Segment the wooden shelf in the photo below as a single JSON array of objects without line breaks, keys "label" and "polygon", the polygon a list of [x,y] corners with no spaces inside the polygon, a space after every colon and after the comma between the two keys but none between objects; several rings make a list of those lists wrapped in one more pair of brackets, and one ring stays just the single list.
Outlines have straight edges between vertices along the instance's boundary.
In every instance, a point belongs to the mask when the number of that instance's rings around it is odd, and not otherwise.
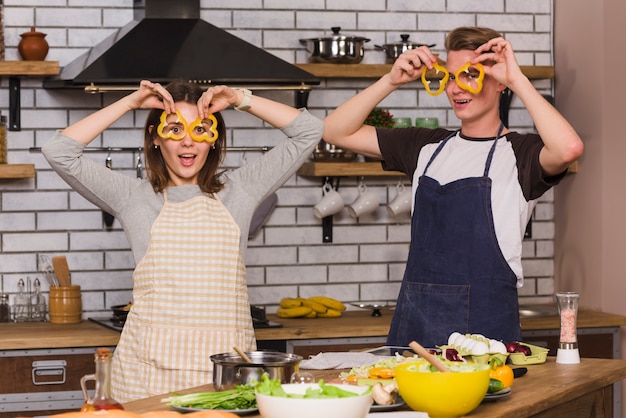
[{"label": "wooden shelf", "polygon": [[[393,64],[342,64],[320,63],[309,63],[307,64],[294,64],[301,69],[321,78],[378,78],[389,72]],[[555,74],[553,66],[520,66],[523,73],[530,79],[553,79]]]},{"label": "wooden shelf", "polygon": [[11,131],[21,131],[21,119],[20,115],[21,109],[21,81],[20,77],[25,76],[51,76],[60,74],[59,62],[55,61],[0,61],[0,76],[9,76],[9,120],[8,129]]},{"label": "wooden shelf", "polygon": [[10,179],[31,178],[35,178],[35,169],[34,164],[0,164],[0,179]]},{"label": "wooden shelf", "polygon": [[19,76],[48,76],[57,75],[60,73],[60,69],[58,61],[0,61],[0,75]]},{"label": "wooden shelf", "polygon": [[312,177],[337,177],[360,176],[406,176],[401,172],[383,170],[380,162],[307,162],[302,165],[298,171],[298,175]]}]

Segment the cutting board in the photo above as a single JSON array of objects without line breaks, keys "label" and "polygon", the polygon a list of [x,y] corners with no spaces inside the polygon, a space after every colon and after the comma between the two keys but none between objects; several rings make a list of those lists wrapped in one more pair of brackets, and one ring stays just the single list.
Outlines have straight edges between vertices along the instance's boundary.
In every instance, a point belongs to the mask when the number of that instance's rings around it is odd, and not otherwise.
[{"label": "cutting board", "polygon": [[67,287],[71,285],[70,273],[68,264],[65,256],[52,256],[51,260],[54,272],[58,279],[61,287]]}]

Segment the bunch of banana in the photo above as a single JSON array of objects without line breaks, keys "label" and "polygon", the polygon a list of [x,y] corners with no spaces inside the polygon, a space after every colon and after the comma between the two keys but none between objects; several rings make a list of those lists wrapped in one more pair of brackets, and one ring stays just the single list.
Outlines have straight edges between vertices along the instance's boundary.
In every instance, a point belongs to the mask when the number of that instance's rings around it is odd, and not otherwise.
[{"label": "bunch of banana", "polygon": [[346,308],[344,304],[340,301],[326,296],[313,296],[308,298],[285,298],[281,299],[279,308],[276,313],[278,317],[285,318],[329,318],[340,317]]}]

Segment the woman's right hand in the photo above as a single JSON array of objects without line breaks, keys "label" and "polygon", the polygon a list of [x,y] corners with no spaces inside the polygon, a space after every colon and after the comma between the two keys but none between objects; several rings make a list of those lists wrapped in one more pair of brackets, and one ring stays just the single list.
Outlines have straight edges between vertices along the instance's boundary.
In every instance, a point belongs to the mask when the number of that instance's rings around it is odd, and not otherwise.
[{"label": "woman's right hand", "polygon": [[402,85],[416,80],[421,77],[421,74],[425,67],[429,69],[433,69],[433,63],[437,62],[437,59],[427,46],[421,46],[417,48],[407,50],[398,57],[394,63],[389,73],[390,82],[395,85]]},{"label": "woman's right hand", "polygon": [[131,110],[142,108],[143,109],[149,109],[156,108],[163,109],[168,113],[172,113],[175,111],[175,107],[173,99],[171,95],[161,84],[152,82],[147,80],[142,80],[140,83],[139,89],[127,96],[128,105]]}]

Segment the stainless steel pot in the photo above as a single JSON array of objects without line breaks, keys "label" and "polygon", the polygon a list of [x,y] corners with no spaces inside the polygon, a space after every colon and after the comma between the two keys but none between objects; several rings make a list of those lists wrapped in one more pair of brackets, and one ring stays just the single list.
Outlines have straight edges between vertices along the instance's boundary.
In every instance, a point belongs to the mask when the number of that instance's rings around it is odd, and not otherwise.
[{"label": "stainless steel pot", "polygon": [[364,53],[364,43],[368,42],[371,40],[363,37],[355,36],[343,35],[339,33],[341,29],[340,27],[331,27],[333,35],[322,37],[304,39],[300,39],[300,43],[304,45],[309,53],[309,62],[323,62],[343,64],[349,64],[358,63],[363,59]]},{"label": "stainless steel pot", "polygon": [[238,353],[223,353],[210,356],[210,359],[213,363],[213,383],[216,389],[220,391],[234,388],[237,385],[246,384],[254,380],[261,381],[263,373],[267,373],[270,379],[280,379],[281,383],[289,383],[292,374],[298,370],[299,363],[302,361],[302,357],[294,354],[266,351],[245,352],[252,362],[247,364]]},{"label": "stainless steel pot", "polygon": [[384,50],[386,54],[386,62],[390,64],[394,62],[401,54],[407,50],[414,49],[419,47],[425,45],[429,48],[433,47],[437,44],[432,44],[428,45],[419,43],[415,43],[409,40],[409,34],[400,34],[401,41],[396,43],[390,43],[382,45],[375,45],[376,49],[380,50]]},{"label": "stainless steel pot", "polygon": [[313,154],[313,160],[321,162],[340,161],[352,161],[358,157],[356,153],[349,150],[344,149],[328,143],[323,140],[321,140],[316,146],[315,150]]}]

